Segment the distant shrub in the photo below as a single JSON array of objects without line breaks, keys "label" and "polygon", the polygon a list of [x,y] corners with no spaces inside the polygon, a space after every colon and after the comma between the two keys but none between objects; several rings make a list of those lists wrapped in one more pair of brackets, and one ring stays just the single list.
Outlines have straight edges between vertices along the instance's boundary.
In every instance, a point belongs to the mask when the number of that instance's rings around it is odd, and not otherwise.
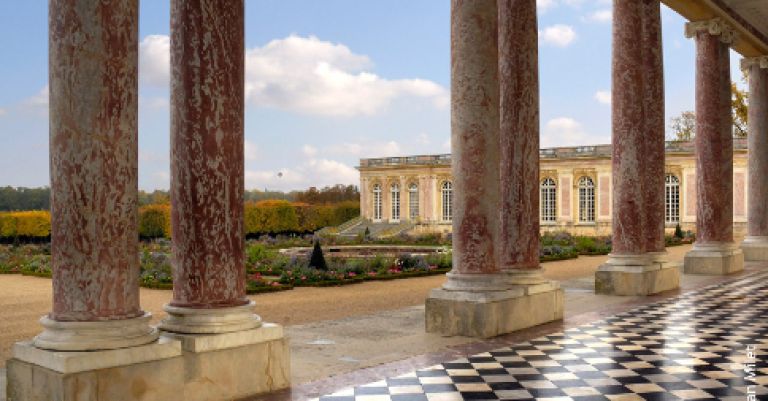
[{"label": "distant shrub", "polygon": [[171,222],[170,205],[152,205],[139,208],[139,236],[146,239],[163,238],[171,238]]}]

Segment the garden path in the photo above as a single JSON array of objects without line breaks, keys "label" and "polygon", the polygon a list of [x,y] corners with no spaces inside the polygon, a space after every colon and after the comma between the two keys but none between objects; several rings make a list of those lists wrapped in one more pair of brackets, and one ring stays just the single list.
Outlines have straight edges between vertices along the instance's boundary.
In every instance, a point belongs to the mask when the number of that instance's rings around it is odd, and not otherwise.
[{"label": "garden path", "polygon": [[[319,335],[311,331],[301,335],[301,330],[293,330],[290,326],[301,325],[358,317],[422,305],[430,289],[440,286],[444,280],[443,275],[388,281],[377,281],[338,287],[313,288],[303,287],[289,291],[256,295],[252,297],[257,302],[257,311],[264,320],[289,326],[289,334],[296,337]],[[4,367],[6,361],[11,355],[11,346],[17,341],[31,338],[42,330],[37,320],[51,309],[51,284],[50,279],[14,275],[0,275],[0,367]],[[551,279],[571,282],[573,296],[578,297],[581,291],[585,297],[590,291],[589,286],[596,268],[606,260],[607,256],[596,256],[545,263],[546,276]],[[171,295],[169,290],[154,290],[141,288],[141,304],[144,309],[153,313],[155,322],[163,317],[162,306],[170,300]],[[424,343],[417,341],[414,349],[409,348],[410,334],[405,336],[402,342],[391,343],[388,347],[393,347],[393,354],[382,358],[392,360],[403,353],[413,355]],[[340,366],[327,369],[338,371],[361,366],[352,359],[346,362],[343,355],[333,354],[330,358],[335,358]],[[671,260],[682,260],[684,254],[690,249],[690,245],[668,248]],[[432,338],[430,347],[441,347],[469,341],[455,338],[438,341]],[[358,333],[369,339],[381,338],[383,327]],[[312,349],[300,341],[292,346],[304,354]],[[570,306],[583,309],[593,301],[585,298],[583,302]],[[324,330],[344,327],[330,323],[327,325],[313,326]],[[314,376],[296,377],[297,382],[318,378]],[[414,332],[423,331],[420,323]],[[314,369],[301,369],[309,374]],[[413,319],[412,315],[406,315],[403,319]],[[329,359],[322,357],[323,363],[329,363]]]}]

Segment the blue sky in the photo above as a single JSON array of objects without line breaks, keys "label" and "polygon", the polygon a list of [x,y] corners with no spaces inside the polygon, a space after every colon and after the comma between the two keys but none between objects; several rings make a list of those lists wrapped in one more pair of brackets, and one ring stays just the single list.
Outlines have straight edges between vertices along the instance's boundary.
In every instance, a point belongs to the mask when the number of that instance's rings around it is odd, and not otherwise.
[{"label": "blue sky", "polygon": [[[342,183],[358,183],[356,167],[360,158],[450,152],[449,77],[449,1],[427,0],[360,1],[356,0],[246,0],[246,188],[291,190]],[[541,106],[542,146],[562,146],[610,142],[610,0],[539,0]],[[47,0],[0,1],[0,174],[0,186],[42,186],[48,184],[47,65]],[[142,0],[140,18],[140,188],[147,190],[169,188],[169,159],[168,61],[169,1]],[[667,120],[694,106],[694,45],[683,36],[684,19],[663,7]],[[733,75],[740,79],[735,52],[732,56]]]}]

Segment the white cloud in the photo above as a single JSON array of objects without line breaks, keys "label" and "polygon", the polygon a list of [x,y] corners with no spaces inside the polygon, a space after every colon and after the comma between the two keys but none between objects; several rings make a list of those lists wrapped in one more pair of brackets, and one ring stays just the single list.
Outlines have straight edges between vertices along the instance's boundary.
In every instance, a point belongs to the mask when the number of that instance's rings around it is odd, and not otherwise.
[{"label": "white cloud", "polygon": [[169,163],[169,153],[159,152],[149,149],[140,148],[138,158],[141,163]]},{"label": "white cloud", "polygon": [[359,184],[359,174],[356,169],[341,162],[323,158],[305,157],[303,162],[294,167],[271,170],[245,170],[245,184],[248,189],[256,188],[261,189],[267,188],[273,190],[288,190],[303,189],[313,186],[320,187],[338,184]]},{"label": "white cloud", "polygon": [[317,151],[318,152],[316,148],[310,145],[305,144],[302,148],[302,152],[305,156],[309,157],[313,157],[317,155]]},{"label": "white cloud", "polygon": [[540,12],[545,12],[550,9],[556,6],[556,1],[554,0],[537,0],[537,10]]},{"label": "white cloud", "polygon": [[246,139],[245,138],[244,145],[244,159],[247,161],[254,161],[258,159],[258,145]]},{"label": "white cloud", "polygon": [[259,170],[257,171],[245,170],[245,187],[248,189],[260,189],[283,190],[299,188],[305,187],[301,184],[307,180],[302,174],[292,169],[287,168],[274,171]]},{"label": "white cloud", "polygon": [[356,169],[345,164],[337,161],[325,159],[310,159],[306,166],[312,173],[315,176],[311,182],[317,183],[321,186],[336,184],[357,184],[359,181],[359,174]]},{"label": "white cloud", "polygon": [[402,155],[403,151],[399,143],[395,141],[382,142],[370,141],[366,141],[359,143],[351,143],[347,142],[331,145],[325,148],[324,152],[334,155],[347,156],[353,156],[358,158],[379,157],[384,157]]},{"label": "white cloud", "polygon": [[152,175],[152,176],[158,183],[162,183],[162,185],[155,186],[158,188],[167,188],[169,187],[170,177],[170,172],[166,170],[162,170],[160,171],[155,171]]},{"label": "white cloud", "polygon": [[611,101],[612,95],[610,91],[597,91],[594,96],[595,99],[600,103],[610,105]]},{"label": "white cloud", "polygon": [[571,146],[592,145],[609,142],[611,138],[606,138],[600,135],[594,135],[587,133],[581,123],[574,119],[569,117],[559,117],[550,120],[545,124],[541,141],[542,147]]},{"label": "white cloud", "polygon": [[431,81],[420,79],[388,80],[366,71],[373,65],[367,56],[355,54],[346,46],[321,40],[313,36],[305,37],[292,35],[286,38],[272,41],[264,46],[251,49],[246,52],[246,99],[253,105],[271,107],[312,115],[343,117],[378,114],[386,109],[393,100],[403,97],[420,98],[430,101],[435,107],[444,108],[449,104],[447,89]]},{"label": "white cloud", "polygon": [[585,18],[588,21],[603,23],[607,23],[611,22],[613,17],[611,9],[604,9],[595,11]]},{"label": "white cloud", "polygon": [[3,108],[0,108],[0,117],[4,116],[8,114],[7,110]]},{"label": "white cloud", "polygon": [[565,47],[571,44],[576,39],[576,33],[572,27],[567,25],[559,24],[547,27],[539,32],[540,38],[546,43],[561,47]]},{"label": "white cloud", "polygon": [[147,97],[139,96],[139,101],[140,107],[144,108],[148,108],[152,110],[165,110],[169,108],[169,98],[161,96]]},{"label": "white cloud", "polygon": [[164,87],[169,87],[170,75],[170,41],[168,35],[147,35],[141,42],[139,46],[139,77],[142,83],[153,86]]},{"label": "white cloud", "polygon": [[24,102],[25,105],[33,107],[47,107],[49,104],[49,85],[46,84],[43,88],[34,95],[26,99]]},{"label": "white cloud", "polygon": [[[255,106],[276,108],[309,115],[340,117],[350,117],[362,115],[374,115],[382,112],[395,100],[401,98],[414,98],[426,100],[436,108],[445,109],[449,104],[449,94],[448,89],[432,81],[421,79],[406,79],[388,80],[369,71],[374,65],[367,56],[353,53],[347,46],[320,40],[315,36],[303,37],[292,35],[286,38],[273,40],[262,47],[246,49],[245,93],[247,102]],[[140,78],[143,84],[168,88],[170,76],[170,41],[167,35],[149,35],[140,42]]]}]

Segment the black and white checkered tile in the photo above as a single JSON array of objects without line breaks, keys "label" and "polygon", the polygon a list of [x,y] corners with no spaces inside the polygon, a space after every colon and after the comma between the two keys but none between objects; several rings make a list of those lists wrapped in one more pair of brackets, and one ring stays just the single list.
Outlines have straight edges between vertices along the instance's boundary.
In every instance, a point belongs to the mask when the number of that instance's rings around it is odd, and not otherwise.
[{"label": "black and white checkered tile", "polygon": [[658,303],[648,305],[593,323],[536,339],[510,347],[430,367],[397,377],[343,390],[318,399],[322,401],[425,401],[492,400],[595,401],[716,400],[739,401],[768,400],[768,272],[753,274],[734,281],[709,287]]}]

